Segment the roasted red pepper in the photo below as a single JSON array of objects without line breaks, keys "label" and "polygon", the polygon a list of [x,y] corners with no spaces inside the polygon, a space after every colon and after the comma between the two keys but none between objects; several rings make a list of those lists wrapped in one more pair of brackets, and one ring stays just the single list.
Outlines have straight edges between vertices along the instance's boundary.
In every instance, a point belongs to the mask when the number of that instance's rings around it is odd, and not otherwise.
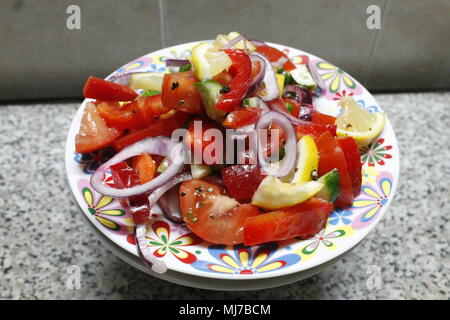
[{"label": "roasted red pepper", "polygon": [[229,85],[225,87],[215,107],[217,109],[230,112],[238,108],[249,87],[251,81],[252,69],[251,61],[248,55],[244,50],[238,49],[226,49],[225,51],[233,62],[228,71],[233,77]]}]

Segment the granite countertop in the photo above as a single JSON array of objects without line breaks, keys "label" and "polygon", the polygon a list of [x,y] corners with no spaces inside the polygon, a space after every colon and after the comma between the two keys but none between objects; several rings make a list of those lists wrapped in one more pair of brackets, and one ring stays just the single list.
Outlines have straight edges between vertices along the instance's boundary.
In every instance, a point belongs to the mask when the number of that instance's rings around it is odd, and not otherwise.
[{"label": "granite countertop", "polygon": [[[353,251],[330,268],[311,278],[273,289],[242,292],[220,292],[189,288],[154,278],[129,266],[106,249],[81,217],[78,207],[73,201],[66,180],[64,164],[64,149],[66,136],[70,122],[80,103],[54,103],[0,106],[0,195],[1,222],[0,227],[0,299],[7,299],[123,299],[155,298],[178,299],[421,299],[450,299],[449,260],[450,168],[450,93],[393,94],[380,94],[375,97],[389,116],[397,135],[401,157],[400,179],[396,194],[388,213],[372,233]],[[71,264],[79,266],[81,271],[81,289],[73,290],[67,289],[68,268]],[[371,266],[380,267],[381,282],[379,288],[371,289],[367,284]]]}]

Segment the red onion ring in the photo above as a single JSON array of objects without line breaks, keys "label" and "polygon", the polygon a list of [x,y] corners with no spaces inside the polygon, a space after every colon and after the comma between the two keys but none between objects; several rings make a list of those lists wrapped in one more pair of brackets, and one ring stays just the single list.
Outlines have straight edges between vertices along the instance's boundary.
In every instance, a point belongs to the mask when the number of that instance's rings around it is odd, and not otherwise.
[{"label": "red onion ring", "polygon": [[177,175],[169,180],[165,183],[159,187],[153,190],[153,192],[149,195],[148,199],[150,204],[150,207],[152,207],[157,203],[161,196],[176,185],[182,182],[189,180],[193,179],[192,178],[191,174],[188,172],[184,172],[182,173]]},{"label": "red onion ring", "polygon": [[154,256],[151,251],[146,241],[146,224],[140,224],[135,227],[135,232],[136,246],[139,256],[144,260],[145,264],[155,272],[159,273],[163,273],[167,271],[167,267],[165,263]]},{"label": "red onion ring", "polygon": [[308,70],[310,73],[313,79],[316,83],[319,88],[323,90],[327,89],[326,88],[326,86],[323,80],[317,70],[316,66],[310,61],[308,61],[307,65],[306,65]]},{"label": "red onion ring", "polygon": [[167,59],[164,61],[167,67],[180,67],[190,63],[190,61],[186,59]]},{"label": "red onion ring", "polygon": [[278,68],[284,65],[289,59],[283,56],[281,57],[276,61],[272,63],[273,66]]},{"label": "red onion ring", "polygon": [[158,202],[163,212],[165,217],[172,222],[176,224],[183,224],[184,222],[181,212],[179,201],[179,189],[176,185],[172,189],[168,190],[165,194],[161,196]]},{"label": "red onion ring", "polygon": [[266,69],[266,64],[265,60],[258,56],[253,54],[250,55],[250,60],[253,62],[259,62],[261,66],[259,73],[255,76],[250,84],[249,88],[247,92],[247,96],[249,96],[253,94],[257,88],[261,83],[264,77]]},{"label": "red onion ring", "polygon": [[266,42],[258,40],[252,39],[253,40],[248,40],[256,47],[263,46],[267,45]]},{"label": "red onion ring", "polygon": [[[118,198],[124,198],[144,193],[154,189],[162,185],[174,177],[183,165],[183,147],[182,143],[176,143],[165,137],[154,137],[141,140],[125,148],[114,156],[109,160],[98,168],[91,178],[90,182],[92,186],[98,193]],[[149,182],[129,188],[120,189],[114,188],[103,183],[104,176],[107,169],[114,164],[124,161],[132,157],[143,153],[156,154],[169,157],[170,164],[167,170]]]},{"label": "red onion ring", "polygon": [[265,94],[263,96],[259,96],[265,101],[269,101],[275,99],[279,94],[279,89],[278,82],[275,71],[274,70],[271,63],[270,62],[264,55],[258,52],[254,52],[250,55],[255,55],[259,57],[264,60],[265,64],[265,71],[264,76],[262,82],[263,82],[265,86],[264,90]]},{"label": "red onion ring", "polygon": [[247,45],[247,40],[243,35],[239,35],[231,40],[222,47],[222,49],[230,49],[241,41],[243,41],[245,51],[248,52]]},{"label": "red onion ring", "polygon": [[[258,161],[264,173],[268,175],[272,175],[278,177],[283,177],[287,175],[291,172],[295,165],[297,150],[297,143],[295,131],[290,121],[281,113],[272,111],[261,116],[256,125],[256,130],[258,137]],[[277,171],[270,167],[270,165],[265,162],[264,155],[264,149],[261,140],[261,130],[269,126],[273,121],[280,125],[287,137],[285,145],[286,155],[280,162],[280,166]]]}]

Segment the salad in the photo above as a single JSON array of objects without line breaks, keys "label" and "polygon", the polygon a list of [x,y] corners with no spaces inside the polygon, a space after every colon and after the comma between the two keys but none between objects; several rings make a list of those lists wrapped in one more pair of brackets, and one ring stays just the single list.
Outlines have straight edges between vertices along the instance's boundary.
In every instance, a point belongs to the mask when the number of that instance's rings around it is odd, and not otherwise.
[{"label": "salad", "polygon": [[75,143],[76,153],[86,153],[105,148],[113,148],[115,154],[98,168],[91,178],[91,186],[101,194],[121,199],[121,204],[131,212],[136,228],[136,243],[139,254],[154,271],[163,272],[166,266],[149,251],[145,240],[146,226],[158,204],[166,218],[175,223],[183,224],[199,237],[211,243],[230,245],[240,244],[253,245],[296,238],[306,238],[316,235],[325,225],[328,217],[335,207],[348,207],[361,191],[362,170],[360,154],[382,132],[386,119],[383,113],[372,114],[361,108],[351,97],[339,100],[342,111],[338,118],[316,111],[313,94],[320,95],[323,84],[313,65],[293,64],[285,53],[264,42],[249,40],[237,32],[218,35],[214,41],[197,43],[192,49],[192,54],[178,59],[166,58],[167,72],[161,73],[147,72],[124,74],[105,80],[90,76],[82,90],[87,101]]}]

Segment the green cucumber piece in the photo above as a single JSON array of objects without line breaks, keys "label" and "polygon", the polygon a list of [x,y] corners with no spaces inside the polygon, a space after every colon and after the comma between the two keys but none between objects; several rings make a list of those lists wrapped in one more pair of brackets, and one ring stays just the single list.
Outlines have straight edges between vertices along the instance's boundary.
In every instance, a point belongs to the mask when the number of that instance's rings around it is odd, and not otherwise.
[{"label": "green cucumber piece", "polygon": [[297,65],[296,69],[292,70],[291,73],[292,78],[294,79],[296,83],[309,89],[313,90],[313,91],[317,89],[317,85],[314,80],[306,66],[307,65],[300,64],[302,65]]},{"label": "green cucumber piece", "polygon": [[212,173],[212,170],[211,166],[200,164],[191,164],[191,174],[193,179],[200,179],[207,176]]},{"label": "green cucumber piece", "polygon": [[249,107],[259,107],[259,98],[255,97],[252,97],[244,99],[244,106]]},{"label": "green cucumber piece", "polygon": [[318,179],[317,181],[321,182],[325,185],[324,186],[316,195],[316,196],[325,200],[332,203],[336,200],[339,195],[340,191],[340,178],[338,169],[334,169],[329,172]]},{"label": "green cucumber piece", "polygon": [[221,94],[220,91],[223,87],[220,83],[212,80],[206,80],[195,83],[195,84],[201,96],[202,102],[208,116],[210,118],[217,121],[222,122],[226,114],[226,112],[215,108]]}]

